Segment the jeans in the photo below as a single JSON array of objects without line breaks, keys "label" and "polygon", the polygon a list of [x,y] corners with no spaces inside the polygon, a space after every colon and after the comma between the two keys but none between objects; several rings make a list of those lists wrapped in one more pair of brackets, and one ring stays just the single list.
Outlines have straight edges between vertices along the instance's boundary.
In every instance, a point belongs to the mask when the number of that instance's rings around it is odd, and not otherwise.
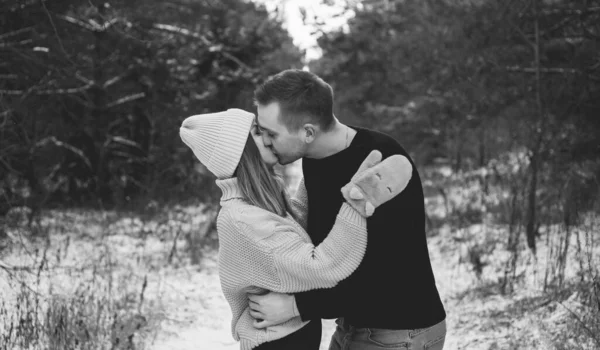
[{"label": "jeans", "polygon": [[309,323],[297,331],[283,338],[262,344],[252,350],[318,350],[320,345],[322,330],[321,320],[311,320]]},{"label": "jeans", "polygon": [[368,328],[356,328],[347,324],[342,317],[336,321],[337,327],[330,344],[329,350],[379,350],[384,349],[409,350],[439,350],[443,349],[446,333],[446,324],[445,320],[431,327],[421,329],[401,330],[395,330]]}]

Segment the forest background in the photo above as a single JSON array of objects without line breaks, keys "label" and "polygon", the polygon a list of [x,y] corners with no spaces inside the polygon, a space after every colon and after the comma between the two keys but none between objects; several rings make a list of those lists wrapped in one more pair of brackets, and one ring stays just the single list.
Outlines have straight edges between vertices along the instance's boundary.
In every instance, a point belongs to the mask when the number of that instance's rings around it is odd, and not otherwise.
[{"label": "forest background", "polygon": [[[600,349],[600,200],[600,0],[322,0],[317,10],[291,1],[195,0],[1,0],[0,13],[0,349],[112,348],[235,349],[229,330],[229,310],[220,293],[216,268],[217,235],[213,224],[219,197],[214,181],[178,137],[179,124],[189,115],[236,107],[252,111],[252,89],[269,76],[287,68],[309,69],[331,83],[336,93],[335,113],[344,122],[390,133],[410,152],[424,180],[429,248],[438,286],[448,312],[448,349]],[[291,35],[291,20],[301,24],[318,46],[306,48]],[[280,169],[292,191],[299,176],[297,165]],[[333,326],[327,321],[323,345]]]}]

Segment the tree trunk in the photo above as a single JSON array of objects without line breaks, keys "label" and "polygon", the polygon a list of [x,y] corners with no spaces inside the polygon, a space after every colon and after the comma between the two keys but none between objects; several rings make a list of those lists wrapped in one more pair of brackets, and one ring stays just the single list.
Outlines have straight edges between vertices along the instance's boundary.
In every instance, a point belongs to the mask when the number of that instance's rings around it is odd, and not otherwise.
[{"label": "tree trunk", "polygon": [[[105,91],[102,85],[104,80],[103,67],[106,56],[105,37],[106,33],[105,30],[96,30],[94,33],[94,48],[93,73],[94,86],[90,91],[93,104],[91,112],[91,123],[87,125],[93,125],[93,129],[91,133],[95,146],[96,160],[95,169],[96,195],[100,202],[104,203],[110,198],[109,175],[107,167],[107,157],[105,143],[105,135],[102,135],[104,128],[104,123],[103,119],[105,115],[103,111],[106,101]],[[105,9],[104,2],[96,6],[101,19],[104,17]]]},{"label": "tree trunk", "polygon": [[521,230],[521,219],[518,207],[519,206],[518,199],[519,193],[517,185],[511,187],[512,196],[510,209],[509,228],[509,233],[507,245],[507,248],[511,255],[507,261],[505,266],[504,277],[501,287],[501,293],[504,295],[512,291],[512,283],[516,270],[516,265],[518,258],[518,246]]},{"label": "tree trunk", "polygon": [[462,142],[461,127],[457,125],[456,129],[455,136],[456,145],[455,143],[454,172],[457,173],[461,170],[462,166]]},{"label": "tree trunk", "polygon": [[535,226],[536,218],[536,194],[537,188],[538,166],[538,150],[534,148],[531,158],[530,171],[531,169],[530,178],[530,182],[528,196],[527,219],[526,229],[527,241],[528,246],[532,251],[535,256],[536,250],[536,244],[535,240],[536,232],[536,224]]},{"label": "tree trunk", "polygon": [[540,151],[544,130],[544,123],[543,108],[541,96],[540,46],[540,40],[538,10],[539,0],[534,0],[534,20],[535,36],[534,55],[536,71],[535,77],[536,81],[536,104],[537,120],[535,124],[534,133],[536,136],[535,142],[532,148],[532,153],[530,157],[530,182],[528,198],[526,233],[528,246],[532,251],[535,256],[536,252],[536,246],[535,242],[536,234],[536,194],[538,182],[538,172],[540,164]]},{"label": "tree trunk", "polygon": [[480,127],[479,142],[479,166],[482,167],[486,166],[486,119],[485,114],[482,119],[482,123]]}]

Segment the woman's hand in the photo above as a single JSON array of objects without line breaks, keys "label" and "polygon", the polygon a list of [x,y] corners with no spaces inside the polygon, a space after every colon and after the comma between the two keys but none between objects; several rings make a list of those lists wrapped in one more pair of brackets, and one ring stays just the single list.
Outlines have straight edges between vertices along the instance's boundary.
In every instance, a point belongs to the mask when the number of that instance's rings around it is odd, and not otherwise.
[{"label": "woman's hand", "polygon": [[295,303],[295,298],[293,294],[286,294],[271,292],[264,295],[256,295],[250,294],[249,297],[250,314],[254,319],[253,327],[260,329],[283,323],[296,316],[298,316],[297,307]]}]

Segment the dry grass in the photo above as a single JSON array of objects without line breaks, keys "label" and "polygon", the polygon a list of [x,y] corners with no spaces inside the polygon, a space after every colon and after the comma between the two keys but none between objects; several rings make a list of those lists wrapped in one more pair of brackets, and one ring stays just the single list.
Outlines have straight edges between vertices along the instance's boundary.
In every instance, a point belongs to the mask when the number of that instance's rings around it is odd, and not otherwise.
[{"label": "dry grass", "polygon": [[558,214],[541,216],[536,253],[528,249],[522,223],[517,220],[513,231],[522,233],[514,236],[511,247],[509,237],[510,212],[525,212],[518,206],[513,209],[502,184],[489,184],[488,190],[477,173],[442,175],[437,181],[425,181],[430,227],[429,249],[432,254],[436,279],[447,309],[450,334],[454,333],[458,338],[450,336],[446,344],[451,349],[600,349],[600,232],[599,201],[590,211],[581,213],[577,226],[566,228]]},{"label": "dry grass", "polygon": [[156,289],[163,284],[163,277],[157,271],[166,267],[188,266],[200,263],[209,232],[211,212],[195,207],[184,208],[176,207],[151,216],[87,211],[49,211],[44,213],[37,228],[29,229],[18,217],[5,226],[4,250],[0,254],[0,349],[145,349],[155,335],[166,314],[160,305],[162,292]]},{"label": "dry grass", "polygon": [[110,292],[91,282],[75,290],[73,294],[67,295],[46,294],[42,295],[24,284],[17,290],[15,302],[10,308],[4,301],[0,307],[0,316],[3,334],[0,338],[0,348],[6,349],[143,349],[143,338],[135,337],[148,323],[145,317],[127,308],[123,308]]}]

